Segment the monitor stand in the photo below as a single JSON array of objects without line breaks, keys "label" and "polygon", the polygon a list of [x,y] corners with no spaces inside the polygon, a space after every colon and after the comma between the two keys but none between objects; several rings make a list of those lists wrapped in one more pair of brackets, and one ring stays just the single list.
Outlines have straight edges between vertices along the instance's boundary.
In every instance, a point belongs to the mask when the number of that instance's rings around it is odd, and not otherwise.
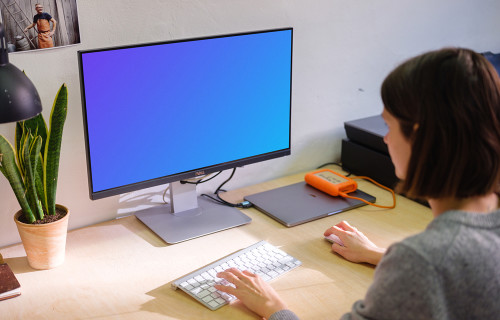
[{"label": "monitor stand", "polygon": [[152,207],[147,209],[136,212],[135,216],[147,226],[168,244],[173,244],[242,225],[250,223],[252,219],[235,208],[221,205],[203,197],[198,197],[196,191],[196,185],[192,184],[182,184],[179,182],[170,183],[170,204]]}]

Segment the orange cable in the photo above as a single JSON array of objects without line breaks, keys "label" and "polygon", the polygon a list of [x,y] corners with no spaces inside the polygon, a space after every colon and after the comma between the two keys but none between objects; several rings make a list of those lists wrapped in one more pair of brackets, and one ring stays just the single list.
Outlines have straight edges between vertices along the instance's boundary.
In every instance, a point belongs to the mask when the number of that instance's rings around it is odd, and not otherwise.
[{"label": "orange cable", "polygon": [[396,200],[395,193],[392,189],[389,188],[384,186],[370,178],[365,176],[359,176],[357,177],[351,177],[351,179],[363,179],[368,180],[378,186],[386,190],[391,192],[393,198],[393,202],[392,206],[384,206],[373,203],[372,203],[361,198],[350,196],[345,193],[341,192],[338,193],[343,197],[352,199],[359,200],[367,204],[377,207],[387,209],[391,209],[395,208],[396,204]]}]

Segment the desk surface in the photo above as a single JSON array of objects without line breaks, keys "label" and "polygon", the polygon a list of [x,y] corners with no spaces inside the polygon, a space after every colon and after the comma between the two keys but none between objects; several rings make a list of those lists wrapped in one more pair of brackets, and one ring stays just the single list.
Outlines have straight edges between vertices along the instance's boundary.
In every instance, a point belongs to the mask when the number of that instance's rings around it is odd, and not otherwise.
[{"label": "desk surface", "polygon": [[[372,280],[374,266],[352,263],[331,252],[329,243],[323,240],[322,234],[329,227],[345,219],[366,234],[372,241],[381,246],[386,246],[424,229],[432,217],[429,208],[397,195],[397,208],[389,210],[367,206],[290,228],[285,227],[255,209],[245,209],[245,213],[254,220],[249,224],[174,245],[167,245],[134,216],[119,219],[68,232],[66,260],[63,265],[51,270],[37,271],[28,266],[24,250],[21,244],[2,248],[2,254],[21,284],[21,296],[0,302],[0,312],[2,319],[232,319],[255,319],[259,317],[237,303],[233,306],[226,306],[216,311],[210,311],[179,290],[171,290],[170,282],[217,259],[261,240],[265,240],[295,256],[303,262],[302,266],[274,280],[272,284],[291,308],[303,319],[336,319],[349,310],[354,302],[363,297]],[[224,197],[230,201],[241,201],[245,195],[301,181],[304,174],[298,174],[225,193]],[[390,202],[390,196],[383,190],[367,182],[360,181],[359,188],[377,197],[379,203]]]}]

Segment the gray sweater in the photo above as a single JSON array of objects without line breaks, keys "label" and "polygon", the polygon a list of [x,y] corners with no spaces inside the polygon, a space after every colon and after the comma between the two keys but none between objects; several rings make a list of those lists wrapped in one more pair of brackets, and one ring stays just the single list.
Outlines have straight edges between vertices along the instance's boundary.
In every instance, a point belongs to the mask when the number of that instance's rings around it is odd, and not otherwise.
[{"label": "gray sweater", "polygon": [[[344,315],[341,319],[500,319],[500,210],[486,215],[466,213],[461,211],[448,211],[435,218],[422,233],[408,238],[391,246],[375,270],[373,285],[369,288],[364,300],[357,301],[349,314]],[[269,320],[291,320],[298,319],[294,314],[288,311],[281,311],[272,315]]]}]

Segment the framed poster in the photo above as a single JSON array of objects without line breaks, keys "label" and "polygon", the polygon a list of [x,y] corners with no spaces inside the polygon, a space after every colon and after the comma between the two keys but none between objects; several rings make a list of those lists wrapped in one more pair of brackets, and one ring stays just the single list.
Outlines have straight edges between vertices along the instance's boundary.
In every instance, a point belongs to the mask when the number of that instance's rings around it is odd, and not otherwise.
[{"label": "framed poster", "polygon": [[10,53],[54,48],[76,44],[80,43],[80,36],[76,0],[10,0],[12,1],[0,1],[1,21],[4,27],[8,48]]}]

